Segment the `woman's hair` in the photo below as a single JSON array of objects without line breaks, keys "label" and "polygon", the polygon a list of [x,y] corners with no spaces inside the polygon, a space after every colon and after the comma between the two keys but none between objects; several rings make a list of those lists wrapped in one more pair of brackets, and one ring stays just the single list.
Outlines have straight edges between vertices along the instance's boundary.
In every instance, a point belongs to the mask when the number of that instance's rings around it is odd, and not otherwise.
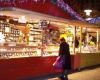
[{"label": "woman's hair", "polygon": [[60,41],[65,42],[66,41],[65,38],[61,38]]}]

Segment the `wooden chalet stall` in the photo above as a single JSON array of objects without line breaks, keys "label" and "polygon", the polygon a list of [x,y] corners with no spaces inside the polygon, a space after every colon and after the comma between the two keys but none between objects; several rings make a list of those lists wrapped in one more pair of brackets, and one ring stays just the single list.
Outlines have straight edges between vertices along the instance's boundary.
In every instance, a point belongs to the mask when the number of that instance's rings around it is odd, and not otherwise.
[{"label": "wooden chalet stall", "polygon": [[[99,51],[98,45],[99,39],[99,27],[96,25],[94,25],[79,21],[77,21],[67,20],[73,18],[68,14],[67,14],[55,5],[51,3],[41,3],[31,2],[25,3],[27,2],[21,2],[16,0],[15,4],[14,5],[13,4],[14,8],[5,8],[9,11],[0,11],[6,16],[11,16],[11,18],[10,19],[6,18],[2,20],[0,17],[0,35],[4,36],[3,37],[3,42],[0,46],[0,79],[2,80],[6,80],[27,79],[31,77],[36,77],[48,74],[61,72],[61,70],[56,70],[52,65],[58,55],[59,49],[59,38],[64,37],[65,37],[67,42],[70,44],[70,48],[71,58],[72,69],[77,69],[81,67],[86,67],[87,65],[83,59],[86,57],[81,56],[88,52],[86,52],[83,54],[82,53],[83,49],[82,49],[84,44],[85,46],[87,43],[82,42],[82,38],[87,37],[90,33],[88,30],[89,29],[95,29],[95,35],[97,32],[97,37],[95,46],[97,46],[97,50]],[[26,23],[22,23],[18,22],[18,21],[21,15],[22,17],[22,21],[24,17],[25,18],[27,19]],[[79,44],[76,48],[75,43],[76,45],[75,41],[77,35],[79,42]],[[5,3],[1,5],[3,6],[2,7],[8,6],[6,7],[11,7],[12,5]],[[92,53],[89,56],[92,54],[95,55],[98,53]],[[30,10],[32,11],[27,11],[27,9]],[[15,14],[16,16],[12,15]],[[16,18],[17,20],[17,21],[15,20]],[[13,22],[10,21],[13,20]],[[89,34],[85,34],[88,33],[89,32]],[[88,55],[87,53],[86,56]],[[34,3],[34,7],[33,5]],[[41,7],[42,5],[42,9]]]},{"label": "wooden chalet stall", "polygon": [[[74,65],[74,69],[82,68],[98,65],[100,65],[100,50],[99,45],[100,47],[99,43],[100,45],[99,41],[100,43],[100,29],[99,25],[93,24],[88,23],[86,22],[71,20],[64,20],[61,24],[56,22],[56,25],[61,26],[62,26],[60,30],[63,30],[60,32],[64,32],[61,34],[65,35],[65,37],[70,46],[70,52],[72,55],[73,57],[73,54],[75,58],[74,59],[76,60],[72,61],[72,66],[74,61],[75,63]],[[78,67],[75,66],[76,65],[78,65]],[[77,42],[78,40],[78,44]],[[54,25],[54,22],[53,23]],[[78,57],[75,57],[76,56]]]},{"label": "wooden chalet stall", "polygon": [[[72,25],[76,26],[75,27],[75,35],[73,36],[78,36],[79,38],[78,37],[79,42],[79,46],[78,47],[74,47],[74,51],[76,55],[80,55],[80,64],[79,68],[83,68],[97,65],[100,65],[100,46],[99,48],[100,44],[100,26],[99,25],[91,24],[84,22],[76,21],[72,21]],[[76,28],[80,28],[79,32],[78,34],[78,29]],[[74,40],[74,44],[77,44],[75,42]]]}]

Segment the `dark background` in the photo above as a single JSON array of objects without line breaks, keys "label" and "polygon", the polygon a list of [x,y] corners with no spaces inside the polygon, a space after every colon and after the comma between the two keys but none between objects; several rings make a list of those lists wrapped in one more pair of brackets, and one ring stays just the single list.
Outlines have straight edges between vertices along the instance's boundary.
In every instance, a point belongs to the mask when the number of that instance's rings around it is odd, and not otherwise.
[{"label": "dark background", "polygon": [[63,0],[64,2],[68,4],[74,8],[76,4],[77,5],[78,5],[76,9],[73,10],[76,10],[79,14],[80,12],[80,14],[83,18],[87,18],[86,17],[84,13],[84,10],[87,9],[92,9],[93,12],[91,13],[91,17],[95,17],[93,18],[98,17],[100,16],[100,0]]}]

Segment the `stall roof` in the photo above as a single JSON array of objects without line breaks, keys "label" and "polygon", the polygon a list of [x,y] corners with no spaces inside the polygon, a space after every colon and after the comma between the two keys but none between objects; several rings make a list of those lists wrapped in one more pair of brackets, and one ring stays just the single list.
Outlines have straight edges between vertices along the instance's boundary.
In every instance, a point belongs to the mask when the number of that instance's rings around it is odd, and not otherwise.
[{"label": "stall roof", "polygon": [[6,2],[7,1],[2,0],[1,2],[0,0],[0,10],[5,10],[9,7],[11,8],[15,7],[13,8],[18,8],[32,11],[41,13],[50,15],[55,16],[62,17],[67,19],[71,19],[73,17],[69,16],[71,15],[67,13],[60,8],[56,5],[51,2],[51,0],[45,0],[45,3],[44,0],[10,0]]},{"label": "stall roof", "polygon": [[92,23],[85,22],[74,20],[72,20],[71,23],[73,25],[82,27],[93,28],[100,28],[100,26]]},{"label": "stall roof", "polygon": [[100,25],[100,17],[95,17],[97,18],[94,18],[90,20],[89,20],[86,22],[93,23]]},{"label": "stall roof", "polygon": [[[68,20],[68,19],[65,19],[60,21],[55,21],[53,22],[53,21],[51,22],[52,24],[57,24],[61,26],[61,24],[64,24],[62,26],[65,26],[66,27],[66,23],[68,25],[76,26],[76,27],[78,26],[84,28],[85,27],[85,28],[100,28],[100,26],[96,24],[93,24],[93,23],[88,23],[88,22],[78,21],[78,20]],[[60,23],[62,23],[60,24]]]},{"label": "stall roof", "polygon": [[61,17],[68,19],[74,19],[84,21],[84,19],[76,12],[66,3],[65,4],[63,0],[10,0],[4,1],[6,0],[1,0],[0,3],[0,10],[4,9],[5,8],[11,7],[12,8],[13,7],[23,9],[29,10],[42,13],[47,14],[54,16]]},{"label": "stall roof", "polygon": [[44,20],[50,21],[51,24],[59,26],[59,28],[66,27],[66,25],[70,25],[83,27],[96,28],[100,28],[100,26],[95,24],[93,24],[86,22],[75,20],[71,20],[63,18],[52,16],[47,14],[37,13],[39,12],[30,11],[18,8],[11,8],[11,10],[1,11],[0,12],[1,16],[3,13],[3,15],[12,16],[14,18],[18,18],[24,15],[25,15],[25,16],[28,21],[33,20],[33,22],[38,22],[38,21],[43,19]]}]

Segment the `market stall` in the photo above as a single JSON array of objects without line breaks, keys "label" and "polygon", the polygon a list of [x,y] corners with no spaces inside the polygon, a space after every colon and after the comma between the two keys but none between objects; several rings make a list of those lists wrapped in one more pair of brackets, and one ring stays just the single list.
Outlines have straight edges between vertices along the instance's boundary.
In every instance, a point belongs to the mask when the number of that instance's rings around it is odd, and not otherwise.
[{"label": "market stall", "polygon": [[[2,79],[7,78],[13,75],[15,79],[16,78],[20,78],[26,75],[29,76],[40,76],[40,73],[43,73],[43,75],[53,73],[61,72],[60,70],[56,70],[52,65],[58,55],[59,49],[59,38],[62,36],[66,37],[66,35],[63,26],[61,29],[61,25],[53,24],[55,22],[51,22],[51,20],[47,20],[44,22],[40,20],[39,22],[29,22],[22,24],[17,23],[17,24],[1,20],[0,23],[0,32],[3,37],[0,38],[2,45],[0,45],[0,58],[1,72],[3,72],[7,77],[0,76],[1,78]],[[79,67],[79,56],[77,55],[72,55],[72,69],[75,69]],[[24,74],[20,73],[20,69],[22,71],[26,70]],[[72,41],[72,32],[71,34],[71,41]],[[11,75],[8,73],[13,73],[13,72],[15,73]],[[72,43],[72,42],[71,42],[71,46],[73,46]],[[35,70],[34,72],[29,72],[32,71]],[[71,48],[71,52],[73,52],[72,50]],[[70,28],[67,29],[70,30]],[[69,37],[70,35],[70,34],[68,35]],[[4,40],[3,42],[1,41]],[[38,67],[33,67],[36,66]],[[41,64],[41,68],[40,66]],[[70,38],[69,39],[70,41]],[[37,71],[38,70],[40,71]]]},{"label": "market stall", "polygon": [[[81,67],[96,65],[95,63],[90,65],[86,65],[81,61],[86,58],[92,54],[86,54],[92,52],[94,56],[99,51],[99,26],[91,24],[85,22],[77,21],[70,20],[62,18],[51,16],[47,14],[43,14],[35,12],[24,10],[16,8],[14,8],[10,11],[4,12],[6,11],[2,11],[0,12],[7,16],[12,16],[9,18],[4,18],[2,19],[3,16],[0,16],[0,35],[2,35],[2,37],[0,36],[1,43],[0,44],[0,79],[2,80],[13,79],[13,80],[17,79],[21,79],[30,77],[34,77],[47,74],[61,72],[61,70],[56,70],[52,65],[58,55],[59,49],[59,40],[61,37],[65,37],[66,40],[70,46],[71,60],[71,65],[72,69],[77,69]],[[56,15],[56,13],[61,13],[57,15],[58,16],[64,16],[66,15],[66,18],[70,18],[69,15],[63,14],[63,12],[60,12],[58,8],[56,6],[55,8],[56,10],[54,11],[59,11],[54,14]],[[39,9],[41,10],[39,11],[47,11],[42,8],[40,8],[40,4],[36,9],[34,8],[35,11]],[[83,50],[85,46],[86,48],[89,44],[90,47],[92,47],[91,52],[88,48],[88,50]],[[45,4],[40,3],[42,4],[44,8],[51,11],[48,7],[46,8],[47,4],[43,5]],[[92,40],[92,42],[90,42],[91,40],[90,41],[91,36],[96,38],[96,40]],[[80,55],[86,55],[87,57],[83,58],[84,57]],[[19,19],[21,15],[21,22],[19,22]],[[24,4],[24,6],[19,6],[23,8],[27,3]],[[94,55],[93,50],[97,52]],[[13,16],[12,13],[15,14],[17,15],[15,16]],[[34,5],[39,5],[35,3],[34,3]],[[27,21],[24,19],[27,18]],[[29,1],[28,6],[30,3]],[[30,7],[26,8],[29,9]],[[16,3],[19,4],[19,2]],[[18,6],[20,5],[15,5]],[[48,12],[43,12],[46,13]],[[90,31],[93,30],[92,32]],[[100,57],[95,57],[98,58]],[[77,45],[76,43],[77,41]]]},{"label": "market stall", "polygon": [[[93,25],[83,22],[67,20],[65,22],[65,19],[61,21],[60,21],[58,17],[56,21],[56,19],[51,21],[52,20],[44,20],[37,22],[28,22],[24,24],[17,24],[4,21],[1,20],[0,27],[0,31],[3,36],[4,42],[5,43],[0,46],[0,52],[1,68],[3,68],[2,66],[5,66],[9,64],[10,62],[9,69],[6,67],[4,67],[5,70],[10,70],[7,72],[11,72],[12,67],[16,73],[17,72],[19,74],[19,69],[18,69],[20,66],[20,69],[24,70],[23,66],[27,66],[24,68],[26,69],[29,70],[28,72],[27,75],[30,75],[31,77],[31,74],[29,74],[29,71],[35,69],[36,69],[34,66],[38,66],[37,67],[38,70],[39,68],[39,72],[32,72],[32,75],[39,76],[41,74],[38,74],[44,72],[44,74],[50,73],[54,73],[59,72],[59,70],[55,70],[53,66],[52,65],[54,61],[58,55],[59,49],[59,39],[62,37],[64,37],[70,46],[71,59],[72,69],[76,69],[95,65],[100,63],[94,63],[93,60],[90,60],[92,54],[96,56],[97,55],[99,56],[100,55],[96,53],[99,51],[98,45],[99,37],[99,27],[95,25]],[[96,40],[92,40],[92,43],[90,39],[92,39],[91,36],[96,38]],[[96,57],[96,59],[94,58],[94,61],[98,59],[100,58],[98,57]],[[26,65],[29,65],[31,69],[27,69],[29,67]],[[25,74],[22,75],[20,74],[22,76],[26,75],[26,73],[25,71]],[[85,60],[89,61],[90,62],[85,62]],[[42,68],[40,70],[40,64]],[[93,51],[97,52],[95,53],[95,55]],[[14,65],[15,67],[16,65],[16,70],[15,69]],[[89,47],[89,49],[87,48],[88,47]],[[89,53],[91,54],[86,54]],[[46,68],[46,73],[45,71]],[[4,25],[4,29],[3,27]],[[96,37],[97,35],[97,39]],[[86,47],[86,49],[84,48]],[[85,50],[87,49],[89,50]],[[33,65],[32,63],[33,61]],[[17,69],[18,71],[16,71]],[[78,54],[79,53],[81,54]],[[86,56],[88,57],[85,57]],[[20,62],[21,61],[23,62]],[[93,63],[90,63],[91,62]]]}]

